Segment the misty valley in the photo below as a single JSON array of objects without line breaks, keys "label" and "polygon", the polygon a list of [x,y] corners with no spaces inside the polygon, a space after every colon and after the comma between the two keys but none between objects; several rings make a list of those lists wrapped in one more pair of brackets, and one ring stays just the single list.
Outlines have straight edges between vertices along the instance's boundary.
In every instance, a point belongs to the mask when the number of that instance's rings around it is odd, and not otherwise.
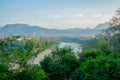
[{"label": "misty valley", "polygon": [[0,0],[0,80],[120,80],[120,7],[120,0]]}]

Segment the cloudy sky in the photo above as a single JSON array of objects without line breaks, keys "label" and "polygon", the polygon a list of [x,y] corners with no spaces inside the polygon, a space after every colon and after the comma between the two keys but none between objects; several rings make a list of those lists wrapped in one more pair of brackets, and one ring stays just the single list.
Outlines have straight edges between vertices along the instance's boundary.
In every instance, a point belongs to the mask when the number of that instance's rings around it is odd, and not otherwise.
[{"label": "cloudy sky", "polygon": [[0,0],[0,26],[4,26],[5,24],[22,23],[26,24],[33,25],[41,26],[47,28],[55,28],[59,29],[74,28],[80,28],[91,27],[91,28],[100,23],[103,23],[109,21],[109,20],[114,14],[116,9],[119,8],[120,8],[120,0]]}]

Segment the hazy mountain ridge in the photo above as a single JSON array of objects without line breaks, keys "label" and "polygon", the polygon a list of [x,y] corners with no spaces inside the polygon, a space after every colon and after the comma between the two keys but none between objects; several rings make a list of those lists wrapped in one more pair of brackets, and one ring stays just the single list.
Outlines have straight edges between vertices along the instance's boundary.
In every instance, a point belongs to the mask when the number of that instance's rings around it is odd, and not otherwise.
[{"label": "hazy mountain ridge", "polygon": [[102,23],[97,25],[94,29],[99,30],[105,29],[109,27],[109,22],[105,22],[107,23]]},{"label": "hazy mountain ridge", "polygon": [[56,29],[49,29],[38,26],[32,26],[25,24],[8,24],[0,28],[0,34],[3,35],[27,35],[32,36],[30,35],[39,36],[94,36],[99,33],[102,29],[106,29],[109,25],[108,26],[108,22],[100,24],[98,24],[95,28],[91,29],[89,28],[83,29],[79,28],[71,29],[62,30]]}]

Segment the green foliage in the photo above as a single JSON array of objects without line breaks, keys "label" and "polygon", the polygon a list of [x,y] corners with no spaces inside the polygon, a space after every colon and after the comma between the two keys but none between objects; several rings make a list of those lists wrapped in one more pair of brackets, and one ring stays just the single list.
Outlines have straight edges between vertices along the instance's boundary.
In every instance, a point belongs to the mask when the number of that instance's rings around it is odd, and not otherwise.
[{"label": "green foliage", "polygon": [[58,80],[56,79],[63,80],[103,80],[119,80],[120,70],[120,60],[114,53],[110,52],[103,51],[106,49],[99,48],[101,49],[97,49],[87,50],[81,53],[82,57],[81,55],[79,59],[78,59],[73,55],[75,54],[71,51],[72,50],[67,48],[69,47],[66,47],[62,48],[58,48],[53,51],[51,56],[49,56],[45,57],[43,61],[40,63],[42,68],[48,75],[48,79],[51,80]]},{"label": "green foliage", "polygon": [[9,70],[9,68],[8,64],[2,63],[0,65],[0,80],[10,80],[13,73],[13,72]]},{"label": "green foliage", "polygon": [[93,48],[95,49],[98,48],[98,47],[97,43],[99,41],[95,38],[91,37],[61,37],[61,41],[66,42],[68,42],[77,43],[81,45],[83,50],[89,49],[87,50],[89,50]]},{"label": "green foliage", "polygon": [[98,44],[98,49],[100,49],[106,54],[108,54],[112,52],[112,50],[108,42],[104,40],[100,39],[98,39],[97,46]]},{"label": "green foliage", "polygon": [[80,74],[81,80],[102,80],[100,79],[107,80],[119,80],[120,76],[119,78],[120,72],[120,64],[119,66],[120,62],[120,59],[116,59],[111,57],[111,56],[106,57],[102,56],[98,57],[95,59],[86,60],[81,66],[79,69],[79,72],[81,75]]},{"label": "green foliage", "polygon": [[20,72],[16,75],[16,80],[45,80],[47,77],[46,73],[42,70],[41,70],[39,66],[35,65],[36,66],[32,66],[32,67],[27,69]]},{"label": "green foliage", "polygon": [[10,43],[15,42],[13,41],[17,41],[15,40],[19,37],[17,36],[12,36],[8,37],[5,38],[1,39],[0,40],[0,52],[3,51],[5,52]]},{"label": "green foliage", "polygon": [[84,53],[84,57],[88,59],[89,58],[95,58],[99,56],[100,55],[104,55],[103,51],[101,50],[97,50],[93,49],[91,50],[86,50]]},{"label": "green foliage", "polygon": [[[73,51],[70,47],[58,48],[58,47],[54,49],[51,53],[52,54],[47,56],[40,62],[40,66],[38,65],[32,65],[28,64],[29,59],[36,56],[39,52],[44,50],[52,45],[57,43],[57,40],[50,39],[50,38],[34,39],[29,39],[25,38],[21,40],[17,40],[17,38],[13,39],[12,38],[8,38],[6,39],[0,39],[0,64],[0,80],[119,80],[120,78],[120,59],[111,49],[108,42],[102,39],[99,39],[89,40],[91,41],[85,44],[89,46],[86,48],[84,48],[83,52],[80,53],[79,58],[76,58]],[[15,68],[17,69],[14,69],[15,64],[19,65],[20,66]],[[94,45],[93,43],[94,43],[96,44]],[[93,42],[92,41],[96,40]]]},{"label": "green foliage", "polygon": [[[109,54],[108,52],[101,49],[92,49],[90,50],[86,50],[79,54],[80,59],[79,57],[79,59],[81,63],[85,61],[85,60],[94,59],[100,56],[106,56],[114,54],[110,51],[109,50]],[[114,55],[113,55],[114,57],[116,56]]]},{"label": "green foliage", "polygon": [[[47,78],[47,76],[45,72],[38,66],[33,66],[33,64],[32,63],[28,63],[29,60],[34,57],[39,53],[47,48],[49,48],[49,47],[54,45],[58,43],[58,39],[52,38],[48,38],[36,39],[31,38],[31,39],[26,38],[22,38],[18,39],[20,38],[16,36],[12,36],[8,37],[0,39],[0,80],[43,80]],[[14,66],[19,65],[16,67]]]},{"label": "green foliage", "polygon": [[116,10],[116,12],[115,16],[112,16],[114,17],[110,20],[109,24],[110,22],[109,28],[105,30],[100,34],[97,36],[101,39],[104,40],[109,44],[111,48],[118,56],[119,58],[120,54],[119,51],[120,53],[120,9]]},{"label": "green foliage", "polygon": [[61,80],[65,80],[69,79],[69,78],[71,74],[75,69],[75,68],[79,66],[79,63],[75,56],[71,50],[71,48],[67,47],[63,47],[65,48],[58,48],[53,51],[51,56],[49,56],[45,57],[43,61],[41,62],[40,63],[43,70],[47,72],[46,73],[50,74],[48,76],[48,78],[51,80],[59,80],[57,79]]},{"label": "green foliage", "polygon": [[52,64],[52,62],[53,62],[51,57],[50,56],[46,56],[42,62],[40,62],[41,66],[42,69],[47,72],[51,72],[49,70],[49,68]]},{"label": "green foliage", "polygon": [[67,54],[73,54],[72,49],[70,47],[58,48],[58,47],[51,52],[51,53],[54,57],[56,55],[61,56]]},{"label": "green foliage", "polygon": [[114,54],[113,53],[105,54],[104,51],[100,50],[92,50],[90,51],[91,50],[84,52],[84,56],[81,58],[80,59],[81,64],[80,64],[79,68],[78,68],[72,73],[70,78],[72,79],[70,80],[103,80],[101,79],[106,80],[119,80],[120,76],[119,78],[120,72],[120,58],[116,58],[118,57]]}]

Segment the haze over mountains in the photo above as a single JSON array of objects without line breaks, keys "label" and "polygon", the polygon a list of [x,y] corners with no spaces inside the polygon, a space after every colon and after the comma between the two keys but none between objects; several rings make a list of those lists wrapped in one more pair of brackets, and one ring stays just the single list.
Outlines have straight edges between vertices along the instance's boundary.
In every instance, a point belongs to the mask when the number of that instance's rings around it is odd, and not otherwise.
[{"label": "haze over mountains", "polygon": [[0,35],[19,35],[34,36],[75,36],[73,37],[78,36],[94,36],[100,32],[100,31],[109,27],[109,23],[107,22],[105,23],[99,24],[94,28],[93,29],[87,28],[84,29],[80,28],[70,29],[63,30],[55,29],[49,29],[38,26],[32,26],[25,24],[8,24],[0,28]]}]

